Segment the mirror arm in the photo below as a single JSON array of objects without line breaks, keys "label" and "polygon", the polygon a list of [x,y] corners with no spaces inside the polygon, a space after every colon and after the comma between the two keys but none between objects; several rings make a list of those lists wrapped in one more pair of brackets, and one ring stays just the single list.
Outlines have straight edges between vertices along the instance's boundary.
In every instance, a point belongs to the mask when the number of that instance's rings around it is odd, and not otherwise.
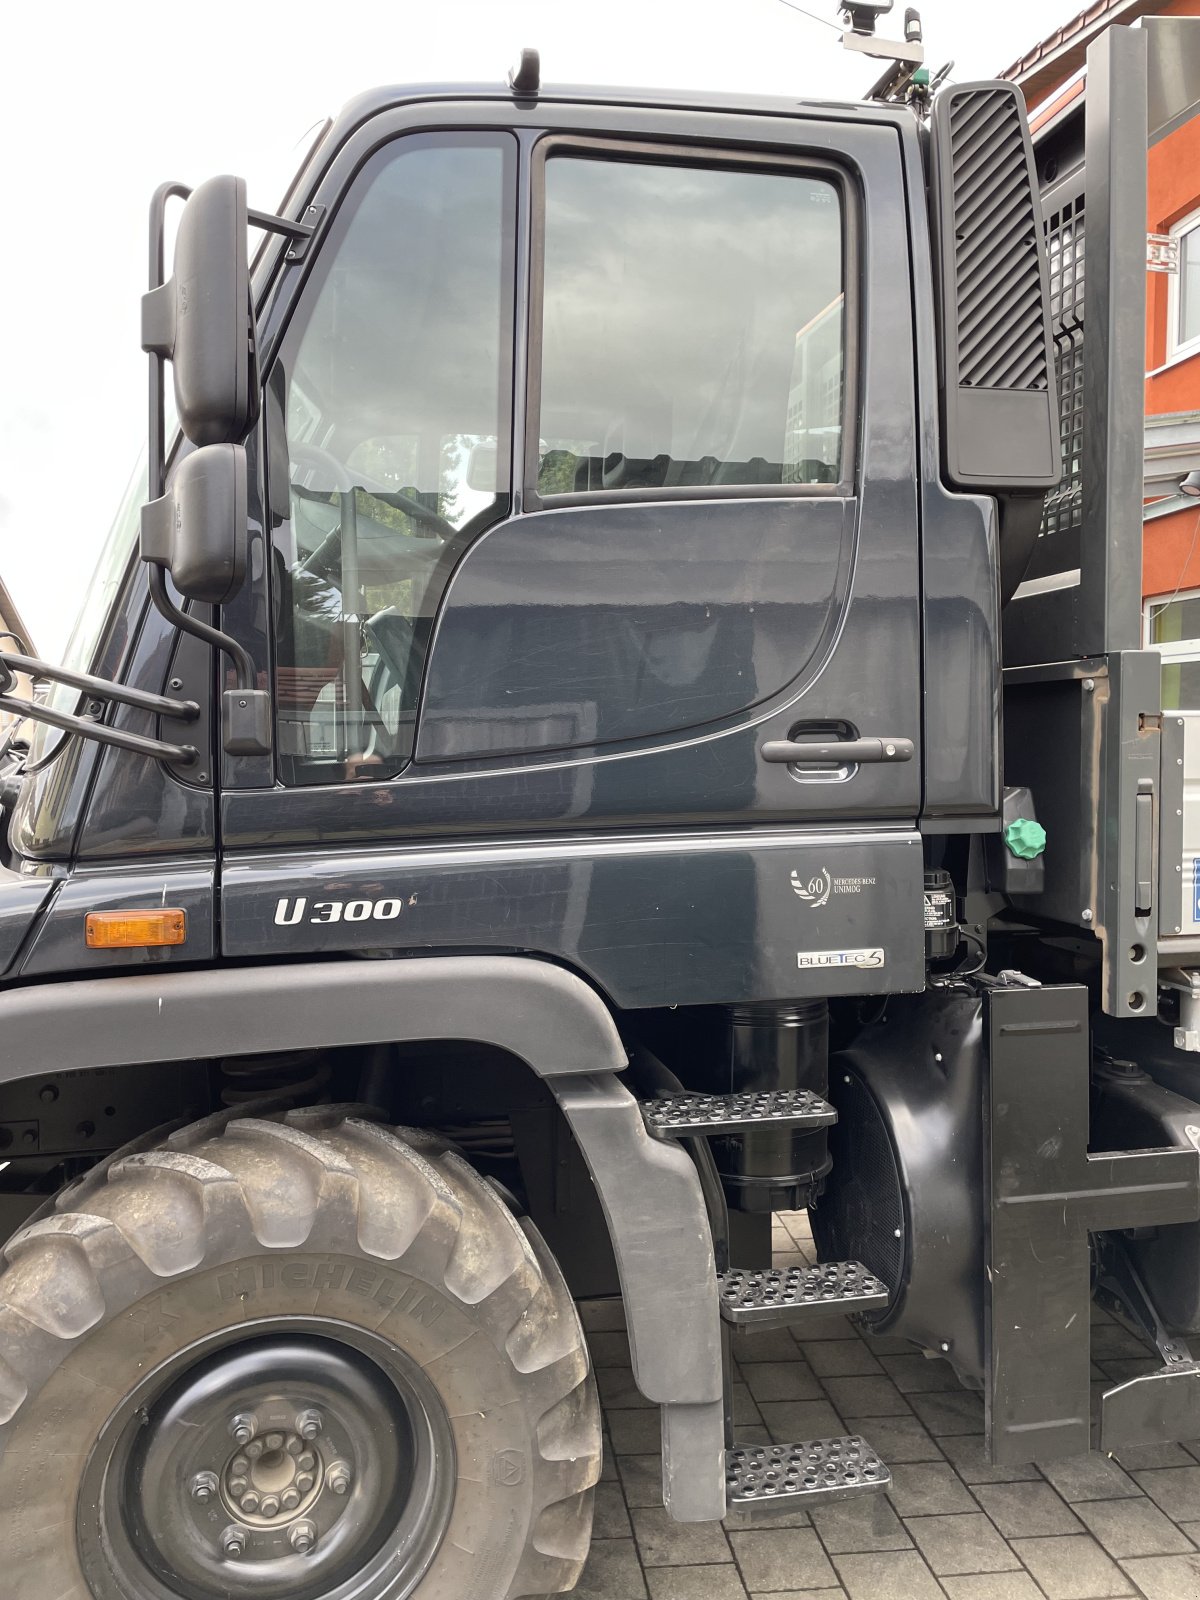
[{"label": "mirror arm", "polygon": [[247,217],[249,225],[296,240],[308,239],[315,230],[315,225],[291,221],[274,214],[263,212],[247,207]]},{"label": "mirror arm", "polygon": [[[181,721],[194,721],[200,716],[200,708],[197,702],[178,700],[117,684],[91,675],[73,671],[42,659],[14,652],[0,650],[0,668],[37,679],[49,679],[83,691],[99,699],[119,703]],[[3,685],[5,692],[11,684]]]},{"label": "mirror arm", "polygon": [[198,760],[198,750],[192,745],[178,745],[140,735],[55,710],[51,707],[5,694],[0,694],[0,711],[12,713],[19,718],[43,722],[66,732],[137,754],[180,765],[190,765]]},{"label": "mirror arm", "polygon": [[229,657],[234,667],[238,689],[242,691],[254,690],[255,674],[251,658],[239,641],[183,611],[172,600],[166,589],[165,569],[158,562],[149,562],[148,567],[148,584],[152,600],[160,613],[176,627],[206,642]]}]

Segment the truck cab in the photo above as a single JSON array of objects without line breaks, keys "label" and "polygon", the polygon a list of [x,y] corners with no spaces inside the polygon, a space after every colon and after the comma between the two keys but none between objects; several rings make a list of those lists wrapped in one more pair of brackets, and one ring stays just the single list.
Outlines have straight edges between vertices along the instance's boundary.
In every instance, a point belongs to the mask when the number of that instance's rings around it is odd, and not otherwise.
[{"label": "truck cab", "polygon": [[[221,844],[219,956],[272,944],[287,953],[372,947],[379,918],[311,909],[331,849],[541,839],[551,859],[583,831],[616,863],[646,834],[720,834],[728,888],[696,907],[697,883],[666,915],[714,920],[710,954],[672,962],[669,927],[658,975],[613,934],[643,913],[620,889],[542,906],[593,977],[642,1005],[791,993],[860,992],[873,965],[896,991],[921,987],[924,957],[907,932],[922,889],[918,831],[964,833],[998,811],[998,524],[994,501],[943,486],[934,424],[939,390],[929,230],[909,227],[905,194],[925,191],[921,134],[907,107],[846,111],[540,93],[536,100],[451,88],[413,100],[387,91],[356,103],[325,135],[298,185],[319,228],[303,249],[268,246],[257,270],[261,418],[247,441],[248,580],[222,613],[272,700],[272,753],[172,768],[74,747],[77,767],[100,767],[86,816],[68,800],[63,763],[23,796],[13,838],[24,860],[100,867],[114,849],[189,867]],[[511,948],[518,922],[507,890],[504,928],[459,872],[392,919],[403,943]],[[131,593],[102,669],[174,646],[131,565]],[[676,843],[663,838],[639,901],[679,883]],[[855,952],[871,923],[872,963],[798,967],[801,950]],[[144,814],[122,823],[114,783]],[[185,693],[211,699],[211,686],[182,679]],[[364,886],[384,867],[363,857]]]}]

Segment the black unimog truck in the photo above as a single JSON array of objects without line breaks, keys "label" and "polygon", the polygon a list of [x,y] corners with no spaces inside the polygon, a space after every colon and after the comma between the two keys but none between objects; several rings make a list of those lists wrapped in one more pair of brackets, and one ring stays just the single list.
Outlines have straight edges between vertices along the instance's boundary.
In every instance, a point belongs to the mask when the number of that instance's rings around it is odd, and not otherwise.
[{"label": "black unimog truck", "polygon": [[[1200,1328],[1200,936],[1185,813],[1186,727],[1161,711],[1157,655],[1137,649],[1147,66],[1163,36],[1115,29],[1091,49],[1085,141],[1031,146],[1020,92],[1002,81],[929,89],[912,26],[867,105],[544,88],[531,52],[507,86],[384,90],[358,99],[324,130],[277,216],[250,211],[238,179],[160,189],[151,213],[149,486],[134,493],[106,548],[63,667],[6,640],[0,674],[50,683],[4,757],[0,963],[0,1590],[7,1600],[497,1600],[570,1590],[586,1557],[601,1447],[598,1401],[575,1298],[622,1294],[637,1387],[661,1412],[664,1504],[684,1522],[882,1491],[889,1470],[860,1437],[740,1448],[727,1405],[730,1330],[853,1315],[941,1354],[984,1396],[995,1461],[1200,1435],[1200,1370],[1184,1340]],[[1091,1397],[1088,1312],[1095,1296],[1158,1344],[1162,1370]],[[809,1207],[822,1265],[771,1271],[770,1213]],[[870,36],[877,4],[852,7],[850,44],[889,52]],[[164,267],[167,208],[182,198],[171,276]]]}]

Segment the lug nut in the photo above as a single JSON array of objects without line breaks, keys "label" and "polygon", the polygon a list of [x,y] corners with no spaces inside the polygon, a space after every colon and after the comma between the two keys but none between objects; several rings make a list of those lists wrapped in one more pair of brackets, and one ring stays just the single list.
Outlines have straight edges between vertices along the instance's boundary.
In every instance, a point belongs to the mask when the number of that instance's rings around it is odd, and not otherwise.
[{"label": "lug nut", "polygon": [[244,1554],[246,1542],[245,1530],[232,1526],[226,1529],[222,1537],[222,1550],[225,1557],[231,1560],[239,1559]]},{"label": "lug nut", "polygon": [[202,1505],[208,1503],[216,1493],[219,1485],[216,1475],[210,1471],[201,1471],[194,1476],[191,1483],[191,1496]]},{"label": "lug nut", "polygon": [[346,1462],[339,1460],[331,1464],[327,1471],[326,1478],[327,1483],[334,1493],[340,1496],[346,1494],[351,1484],[351,1471]]},{"label": "lug nut", "polygon": [[237,1444],[246,1444],[253,1439],[257,1426],[255,1417],[248,1413],[237,1413],[230,1419],[229,1432]]},{"label": "lug nut", "polygon": [[263,1497],[260,1506],[261,1513],[264,1517],[271,1518],[278,1514],[280,1507],[279,1497],[272,1493]]},{"label": "lug nut", "polygon": [[287,1452],[294,1457],[301,1455],[304,1450],[304,1443],[297,1437],[293,1435],[288,1438],[286,1446]]},{"label": "lug nut", "polygon": [[296,1487],[302,1494],[306,1494],[312,1489],[315,1479],[311,1473],[301,1473],[296,1480]]},{"label": "lug nut", "polygon": [[297,1433],[305,1440],[313,1440],[322,1431],[323,1419],[319,1411],[315,1409],[307,1409],[302,1411],[297,1415],[295,1425]]},{"label": "lug nut", "polygon": [[280,1502],[282,1509],[287,1512],[294,1511],[300,1503],[301,1496],[296,1486],[288,1489],[282,1494]]},{"label": "lug nut", "polygon": [[239,1476],[231,1479],[229,1485],[230,1493],[236,1497],[238,1497],[245,1493],[249,1486],[248,1481],[244,1476]]},{"label": "lug nut", "polygon": [[243,1476],[249,1471],[249,1462],[246,1456],[242,1455],[237,1455],[231,1463],[230,1471],[235,1476]]},{"label": "lug nut", "polygon": [[258,1511],[260,1506],[260,1495],[252,1489],[244,1493],[240,1502],[241,1508],[248,1514],[252,1514]]},{"label": "lug nut", "polygon": [[302,1471],[315,1471],[316,1459],[314,1452],[307,1451],[299,1457],[298,1466]]},{"label": "lug nut", "polygon": [[317,1535],[315,1527],[310,1521],[304,1520],[293,1525],[289,1532],[289,1541],[293,1549],[300,1554],[307,1554],[314,1548],[317,1540]]},{"label": "lug nut", "polygon": [[276,1451],[282,1449],[284,1441],[282,1435],[277,1433],[265,1435],[264,1444],[266,1451]]},{"label": "lug nut", "polygon": [[264,1453],[264,1447],[262,1441],[254,1438],[246,1447],[246,1451],[247,1457],[251,1460],[256,1460]]}]

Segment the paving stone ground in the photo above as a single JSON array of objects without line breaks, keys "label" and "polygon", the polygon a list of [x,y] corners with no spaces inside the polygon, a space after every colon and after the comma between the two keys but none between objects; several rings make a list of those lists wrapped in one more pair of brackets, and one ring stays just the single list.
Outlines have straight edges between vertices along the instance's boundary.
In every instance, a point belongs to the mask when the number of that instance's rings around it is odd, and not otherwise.
[{"label": "paving stone ground", "polygon": [[[890,1494],[777,1517],[733,1515],[721,1526],[674,1524],[662,1509],[658,1414],[634,1388],[619,1302],[590,1302],[583,1306],[605,1414],[605,1466],[597,1494],[594,1547],[576,1594],[583,1600],[1117,1600],[1200,1600],[1200,1443],[1124,1451],[1117,1460],[1094,1454],[1044,1467],[993,1468],[984,1463],[981,1400],[960,1387],[950,1367],[896,1338],[863,1336],[846,1319],[830,1319],[817,1337],[796,1339],[785,1329],[735,1336],[734,1401],[741,1440],[787,1442],[834,1434],[862,1433],[893,1469]],[[1135,1337],[1102,1316],[1092,1337],[1096,1380],[1112,1383],[1155,1364]],[[788,1214],[775,1218],[775,1265],[799,1265],[814,1259],[806,1215]]]}]

